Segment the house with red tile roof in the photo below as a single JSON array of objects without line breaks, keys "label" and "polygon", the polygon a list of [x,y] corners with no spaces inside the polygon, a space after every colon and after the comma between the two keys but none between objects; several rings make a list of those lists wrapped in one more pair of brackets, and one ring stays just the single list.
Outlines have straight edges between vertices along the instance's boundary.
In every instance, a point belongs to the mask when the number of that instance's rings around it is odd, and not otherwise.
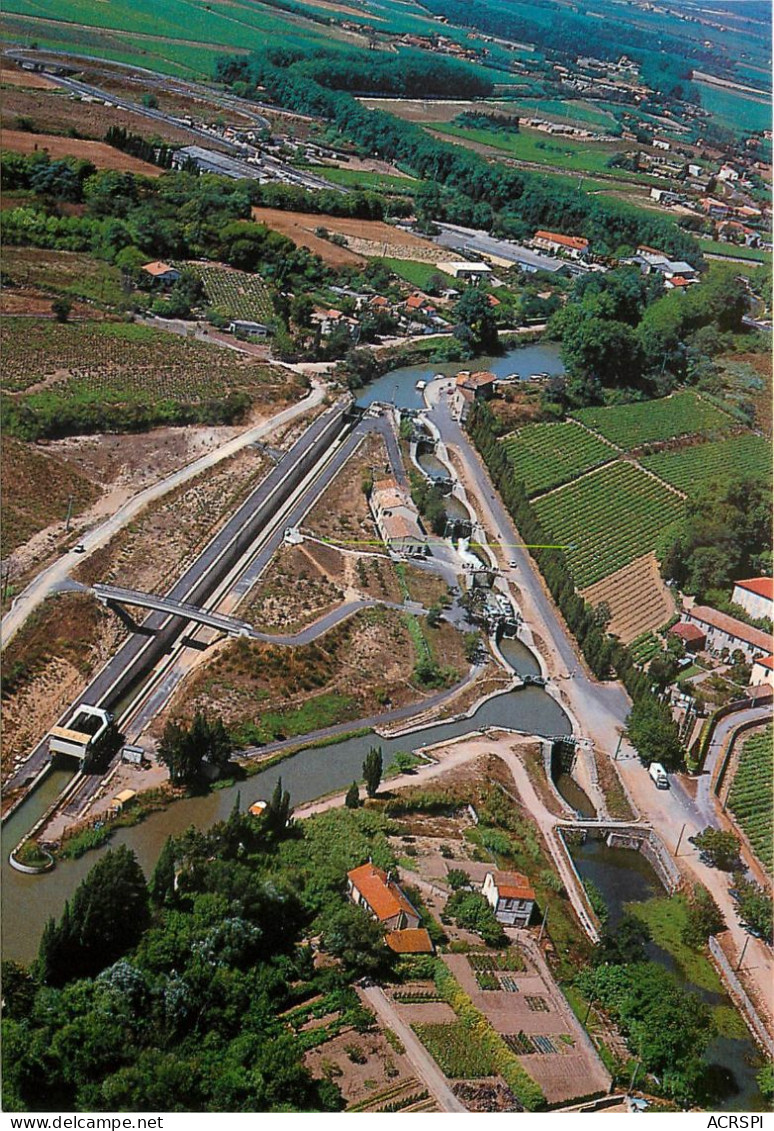
[{"label": "house with red tile roof", "polygon": [[773,641],[771,635],[740,620],[707,606],[694,605],[691,609],[684,611],[683,620],[687,623],[697,625],[706,635],[707,647],[714,652],[721,652],[726,648],[731,655],[737,650],[743,653],[747,662],[751,662],[758,656],[771,654]]},{"label": "house with red tile roof", "polygon": [[350,898],[355,904],[364,908],[389,931],[400,931],[419,928],[421,917],[392,875],[369,862],[347,873],[347,891]]},{"label": "house with red tile roof", "polygon": [[407,928],[388,932],[385,937],[385,941],[388,947],[398,954],[422,954],[433,953],[434,947],[428,932],[425,928]]},{"label": "house with red tile roof", "polygon": [[589,250],[589,242],[586,238],[574,236],[568,236],[561,233],[556,233],[543,230],[538,230],[531,241],[534,247],[557,254],[564,254],[574,259],[579,259],[586,256]]},{"label": "house with red tile roof", "polygon": [[774,619],[774,579],[767,577],[760,577],[737,581],[732,592],[732,602],[742,607],[754,619],[760,619],[765,618]]},{"label": "house with red tile roof", "polygon": [[706,634],[698,626],[680,621],[669,630],[669,635],[675,636],[682,641],[687,651],[697,652],[702,650],[706,643]]},{"label": "house with red tile roof", "polygon": [[168,264],[161,261],[155,261],[141,266],[141,270],[149,276],[155,281],[160,282],[166,285],[172,284],[180,278],[180,271]]},{"label": "house with red tile roof", "polygon": [[493,910],[498,921],[507,926],[526,927],[530,920],[535,902],[535,893],[527,878],[518,872],[487,872],[482,888],[482,895],[486,898]]}]

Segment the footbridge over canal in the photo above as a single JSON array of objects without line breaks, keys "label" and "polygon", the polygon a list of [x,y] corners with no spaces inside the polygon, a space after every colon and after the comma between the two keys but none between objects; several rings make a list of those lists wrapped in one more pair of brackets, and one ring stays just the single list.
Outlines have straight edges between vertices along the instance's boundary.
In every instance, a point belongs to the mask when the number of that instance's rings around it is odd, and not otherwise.
[{"label": "footbridge over canal", "polygon": [[105,584],[95,584],[91,589],[98,601],[107,606],[116,608],[123,606],[137,607],[164,613],[220,630],[232,636],[247,636],[253,634],[253,626],[236,618],[204,609],[197,605],[169,596],[161,596]]}]

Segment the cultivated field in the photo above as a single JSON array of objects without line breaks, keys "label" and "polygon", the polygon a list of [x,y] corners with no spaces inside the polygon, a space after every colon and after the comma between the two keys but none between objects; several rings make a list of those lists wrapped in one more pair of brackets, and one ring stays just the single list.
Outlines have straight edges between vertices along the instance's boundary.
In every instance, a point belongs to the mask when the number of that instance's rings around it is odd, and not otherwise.
[{"label": "cultivated field", "polygon": [[45,90],[54,89],[56,85],[42,75],[33,72],[29,72],[8,64],[4,59],[0,63],[0,84],[13,86],[25,89]]},{"label": "cultivated field", "polygon": [[259,276],[221,265],[198,261],[185,261],[177,265],[196,275],[202,281],[208,302],[221,314],[232,319],[252,321],[266,321],[274,318],[270,290]]},{"label": "cultivated field", "polygon": [[772,814],[773,762],[772,746],[774,735],[771,723],[764,730],[758,731],[744,740],[732,787],[728,799],[728,807],[749,839],[755,853],[769,874],[774,870],[774,818]]},{"label": "cultivated field", "polygon": [[646,632],[654,631],[664,625],[674,613],[674,601],[661,576],[655,556],[649,553],[583,590],[581,594],[593,608],[603,604],[608,606],[611,616],[607,631],[619,638],[624,644],[629,644]]},{"label": "cultivated field", "polygon": [[592,468],[609,461],[617,456],[616,450],[573,422],[560,423],[541,423],[528,425],[506,438],[503,442],[515,480],[522,482],[529,497],[571,481]]},{"label": "cultivated field", "polygon": [[[252,209],[253,219],[292,239],[297,246],[304,246],[333,266],[362,263],[364,257],[385,257],[441,260],[449,254],[434,244],[383,222],[286,211],[261,207]],[[344,236],[352,247],[340,247],[315,234],[315,229],[324,228],[330,233]]]},{"label": "cultivated field", "polygon": [[119,305],[126,297],[122,285],[121,271],[113,265],[83,253],[26,247],[4,246],[3,253],[4,292],[7,288],[18,288],[24,293],[28,288],[65,294],[72,297],[110,305]]},{"label": "cultivated field", "polygon": [[85,160],[93,164],[96,168],[129,172],[151,177],[159,176],[161,171],[158,167],[135,158],[105,143],[9,129],[4,129],[2,135],[2,147],[6,150],[26,154],[37,152],[48,153],[51,158],[58,159],[69,157]]},{"label": "cultivated field", "polygon": [[658,400],[610,407],[581,409],[573,414],[575,418],[613,443],[628,451],[636,450],[647,444],[665,442],[679,437],[719,435],[732,429],[735,425],[733,418],[692,392],[680,392]]},{"label": "cultivated field", "polygon": [[772,474],[770,443],[763,437],[752,434],[745,434],[722,440],[708,442],[659,453],[641,458],[642,466],[656,474],[667,482],[690,495],[696,494],[713,484],[727,482],[731,479],[742,476],[755,479],[770,479]]},{"label": "cultivated field", "polygon": [[[584,477],[576,483],[565,486],[537,500],[534,508],[550,541],[568,546],[565,552],[576,586],[582,588],[590,586],[653,550],[662,527],[680,516],[684,504],[678,495],[627,462],[617,461]],[[611,502],[618,499],[622,505],[612,514]]]}]

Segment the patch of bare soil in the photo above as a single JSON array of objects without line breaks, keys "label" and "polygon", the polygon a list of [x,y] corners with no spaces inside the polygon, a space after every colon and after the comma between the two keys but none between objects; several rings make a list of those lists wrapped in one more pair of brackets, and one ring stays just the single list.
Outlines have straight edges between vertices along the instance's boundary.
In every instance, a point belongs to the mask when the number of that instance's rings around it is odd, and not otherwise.
[{"label": "patch of bare soil", "polygon": [[385,552],[370,511],[365,488],[375,479],[389,473],[389,462],[383,439],[371,433],[357,449],[321,496],[304,520],[303,529],[316,536],[334,539],[351,548],[374,552]]},{"label": "patch of bare soil", "polygon": [[254,723],[258,729],[265,714],[289,716],[305,707],[304,733],[335,722],[376,714],[390,706],[401,706],[421,698],[410,682],[414,664],[414,652],[411,639],[399,612],[381,608],[363,610],[313,643],[292,648],[244,639],[223,641],[182,684],[168,709],[168,717],[189,718],[199,709],[222,715],[227,726],[233,730]]},{"label": "patch of bare soil", "polygon": [[38,73],[26,71],[9,64],[4,59],[0,65],[0,84],[27,89],[44,90],[54,89],[55,85],[51,80]]},{"label": "patch of bare soil", "polygon": [[[52,295],[32,288],[4,288],[0,294],[0,315],[11,317],[36,316],[53,318],[52,307]],[[84,303],[74,302],[69,317],[71,321],[91,319],[99,320],[99,313]],[[22,323],[19,328],[22,333],[24,328]]]},{"label": "patch of bare soil", "polygon": [[158,167],[138,159],[102,142],[83,140],[42,133],[35,133],[11,129],[3,129],[3,146],[10,151],[28,154],[35,152],[47,152],[52,159],[68,157],[83,158],[99,169],[115,170],[134,173],[150,177],[158,177],[161,171]]},{"label": "patch of bare soil", "polygon": [[72,576],[88,585],[101,582],[153,592],[164,592],[193,560],[195,556],[266,473],[266,459],[253,451],[245,450],[226,460],[153,503],[133,522],[76,568]]},{"label": "patch of bare soil", "polygon": [[328,232],[341,235],[352,240],[356,250],[363,246],[365,255],[393,255],[393,249],[411,249],[413,258],[421,258],[423,252],[443,259],[443,252],[433,243],[380,221],[372,221],[255,207],[252,211],[253,219],[270,227],[291,239],[298,246],[305,246],[334,266],[362,262],[362,257],[346,247],[342,248],[315,234],[316,229],[325,228]]},{"label": "patch of bare soil", "polygon": [[[292,546],[286,545],[281,547],[260,579],[248,604],[240,607],[239,615],[264,632],[292,633],[311,623],[336,606],[344,599],[345,569],[344,556],[327,547],[318,547],[311,543]],[[323,569],[308,550],[319,550],[339,559],[331,572]]]},{"label": "patch of bare soil", "polygon": [[458,1082],[453,1085],[454,1094],[463,1102],[469,1111],[476,1112],[501,1112],[524,1111],[523,1105],[517,1099],[505,1082],[502,1078],[497,1077],[490,1080],[477,1080],[473,1082]]},{"label": "patch of bare soil", "polygon": [[330,1079],[339,1087],[348,1108],[356,1107],[360,1110],[375,1111],[383,1110],[387,1103],[402,1096],[406,1101],[426,1090],[414,1075],[412,1067],[406,1056],[391,1045],[381,1031],[359,1034],[353,1030],[347,1030],[331,1040],[306,1053],[304,1059],[305,1065],[315,1079]]},{"label": "patch of bare soil", "polygon": [[106,661],[125,636],[126,631],[120,621],[91,598],[82,593],[67,593],[51,598],[30,618],[8,645],[4,653],[2,770],[4,779],[16,760],[26,757],[72,701],[95,671]]},{"label": "patch of bare soil", "polygon": [[608,631],[619,637],[624,644],[630,643],[641,634],[658,629],[668,621],[675,611],[674,600],[662,577],[655,555],[651,553],[635,560],[614,573],[580,592],[584,599],[593,607],[606,605],[610,613]]}]

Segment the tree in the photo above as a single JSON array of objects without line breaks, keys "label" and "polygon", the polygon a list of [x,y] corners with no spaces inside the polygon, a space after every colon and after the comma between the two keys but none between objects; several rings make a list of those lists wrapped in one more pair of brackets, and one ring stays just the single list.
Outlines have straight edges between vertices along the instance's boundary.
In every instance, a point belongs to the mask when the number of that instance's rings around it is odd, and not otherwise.
[{"label": "tree", "polygon": [[695,884],[688,904],[687,918],[682,934],[683,940],[686,944],[696,949],[705,946],[710,936],[715,935],[726,929],[726,925],[723,915],[713,897],[702,885]]},{"label": "tree", "polygon": [[376,974],[388,970],[392,960],[392,953],[384,942],[382,926],[362,908],[348,903],[332,913],[324,927],[321,940],[324,949],[340,959],[348,976],[353,977]]},{"label": "tree", "polygon": [[283,791],[281,776],[278,780],[271,798],[263,815],[263,824],[266,830],[278,838],[284,835],[291,821],[292,815],[289,790]]},{"label": "tree", "polygon": [[499,338],[495,314],[487,294],[473,287],[469,287],[462,295],[455,305],[453,312],[459,328],[469,331],[467,337],[475,353],[496,353],[499,349]]},{"label": "tree", "polygon": [[739,860],[740,842],[734,834],[707,826],[702,832],[689,839],[699,850],[702,859],[711,866],[723,871],[732,872],[739,866]]},{"label": "tree", "polygon": [[370,798],[374,797],[378,791],[379,785],[381,781],[383,773],[383,761],[381,747],[374,747],[372,746],[367,754],[362,766],[363,777],[366,785],[367,796]]},{"label": "tree", "polygon": [[175,890],[175,845],[172,837],[168,837],[163,846],[149,883],[149,893],[154,904],[161,906],[172,901]]},{"label": "tree", "polygon": [[462,869],[457,868],[453,868],[448,870],[446,879],[453,891],[457,891],[463,888],[468,888],[470,885],[470,875]]},{"label": "tree", "polygon": [[505,934],[488,901],[478,892],[458,890],[447,900],[446,913],[454,919],[459,926],[472,930],[480,934],[485,943],[490,946],[501,946],[505,940]]},{"label": "tree", "polygon": [[683,749],[680,741],[678,729],[667,706],[648,694],[640,696],[635,701],[627,721],[627,732],[630,740],[637,750],[642,761],[647,763],[657,761],[669,769],[675,769],[681,764],[683,757]]},{"label": "tree", "polygon": [[738,906],[740,917],[750,930],[771,944],[774,926],[773,917],[772,896],[757,884],[746,879],[742,873],[734,874],[732,893]]},{"label": "tree", "polygon": [[57,322],[62,323],[66,323],[72,310],[72,302],[63,296],[59,296],[52,301],[51,308],[56,318]]},{"label": "tree", "polygon": [[51,920],[44,931],[38,958],[38,970],[42,980],[58,986],[77,977],[92,977],[126,953],[138,942],[150,919],[147,889],[144,876],[133,853],[124,845],[108,852],[91,870],[75,891],[71,903],[66,905],[61,919],[57,925]]},{"label": "tree", "polygon": [[426,622],[429,627],[434,628],[440,625],[443,611],[440,605],[434,604],[429,608],[426,618]]},{"label": "tree", "polygon": [[625,965],[645,961],[647,957],[645,945],[652,938],[648,924],[629,914],[624,914],[614,929],[606,926],[601,936],[600,941],[594,953],[594,964]]},{"label": "tree", "polygon": [[414,754],[406,751],[398,751],[393,758],[393,764],[398,771],[402,773],[408,773],[412,771],[417,763],[418,759]]},{"label": "tree", "polygon": [[358,783],[353,781],[345,796],[345,804],[348,809],[357,809],[360,805],[360,799]]},{"label": "tree", "polygon": [[211,721],[201,711],[197,711],[189,728],[171,719],[166,725],[158,747],[158,759],[169,768],[171,781],[177,785],[195,785],[202,777],[202,766],[205,761],[222,773],[227,767],[233,748],[233,743],[220,716]]}]

